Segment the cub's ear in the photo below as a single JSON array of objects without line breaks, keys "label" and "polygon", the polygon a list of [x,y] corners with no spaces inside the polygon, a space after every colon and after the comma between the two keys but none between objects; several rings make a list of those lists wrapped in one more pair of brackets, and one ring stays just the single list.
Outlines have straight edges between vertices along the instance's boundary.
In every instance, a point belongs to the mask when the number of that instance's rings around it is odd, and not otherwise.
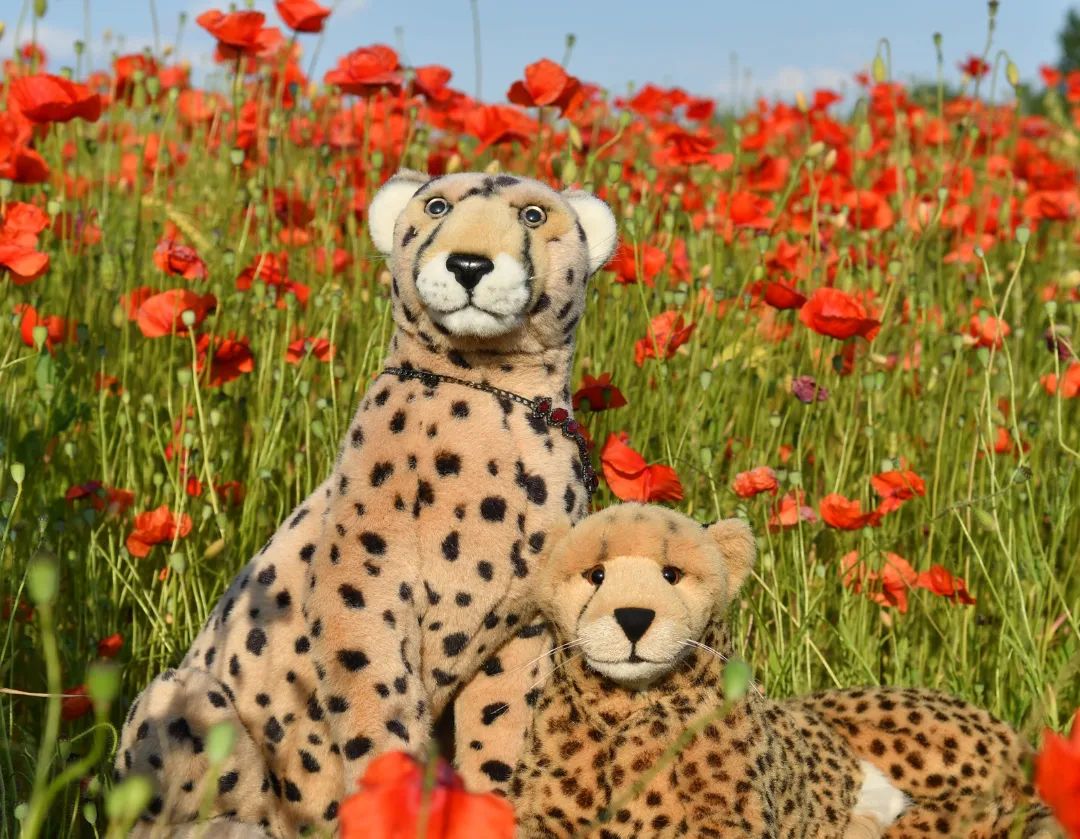
[{"label": "cub's ear", "polygon": [[752,569],[756,555],[756,543],[751,529],[745,521],[737,518],[731,518],[718,521],[707,528],[707,532],[719,549],[726,568],[728,588],[727,593],[729,600],[734,598]]},{"label": "cub's ear", "polygon": [[406,205],[420,187],[431,179],[425,174],[404,168],[391,177],[378,191],[369,205],[367,215],[369,233],[374,244],[381,253],[389,255],[393,248],[393,236],[395,223]]},{"label": "cub's ear", "polygon": [[574,210],[584,231],[589,255],[589,271],[591,275],[608,262],[615,250],[617,243],[617,233],[615,219],[611,210],[605,202],[588,192],[572,190],[563,193],[564,198]]}]

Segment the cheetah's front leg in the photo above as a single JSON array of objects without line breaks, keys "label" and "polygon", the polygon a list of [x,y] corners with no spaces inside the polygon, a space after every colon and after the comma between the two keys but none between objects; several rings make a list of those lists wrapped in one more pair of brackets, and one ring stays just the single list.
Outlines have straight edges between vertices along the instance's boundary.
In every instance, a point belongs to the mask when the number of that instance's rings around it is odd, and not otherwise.
[{"label": "cheetah's front leg", "polygon": [[340,541],[325,540],[312,559],[309,588],[323,593],[317,598],[308,598],[305,611],[318,680],[317,696],[319,708],[326,716],[333,744],[342,757],[342,794],[352,794],[370,759],[386,751],[419,749],[430,737],[432,717],[430,702],[420,674],[421,632],[412,593],[417,589],[413,559],[404,547],[397,546],[387,537],[369,532],[344,536]]},{"label": "cheetah's front leg", "polygon": [[460,692],[454,704],[454,722],[455,762],[469,789],[473,791],[494,790],[505,793],[513,771],[520,757],[542,685],[552,671],[552,637],[545,624],[538,622],[526,627],[483,663],[480,671]]}]

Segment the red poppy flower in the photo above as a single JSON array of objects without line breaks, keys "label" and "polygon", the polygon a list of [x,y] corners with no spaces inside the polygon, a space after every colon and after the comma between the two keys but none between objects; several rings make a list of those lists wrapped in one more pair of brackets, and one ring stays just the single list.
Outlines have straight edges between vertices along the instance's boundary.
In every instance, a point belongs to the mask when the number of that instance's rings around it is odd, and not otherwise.
[{"label": "red poppy flower", "polygon": [[943,566],[935,564],[926,572],[919,573],[916,585],[951,601],[965,605],[976,605],[976,600],[967,589],[965,580],[959,577],[955,577]]},{"label": "red poppy flower", "polygon": [[[401,752],[388,752],[372,760],[358,786],[360,790],[342,800],[338,815],[340,839],[367,839],[371,837],[402,839],[422,835],[430,839],[512,839],[516,830],[513,809],[508,801],[492,793],[469,793],[459,777],[442,758],[436,764],[433,787],[426,788],[427,769],[414,758]],[[427,824],[419,824],[421,812],[427,810]]]},{"label": "red poppy flower", "polygon": [[990,66],[981,56],[969,55],[966,61],[957,64],[958,68],[961,72],[974,79],[979,79],[986,75],[990,70]]},{"label": "red poppy flower", "polygon": [[669,165],[686,166],[700,164],[708,164],[717,172],[726,172],[734,162],[734,155],[728,152],[714,152],[717,142],[716,137],[708,133],[692,133],[673,126],[664,132],[663,139],[663,152],[658,158]]},{"label": "red poppy flower", "polygon": [[1080,197],[1074,187],[1066,189],[1052,189],[1036,190],[1030,193],[1024,200],[1021,206],[1021,214],[1025,217],[1034,221],[1069,221],[1080,215]]},{"label": "red poppy flower", "polygon": [[767,304],[779,310],[799,309],[806,303],[807,299],[804,295],[785,283],[776,281],[766,283],[764,290],[764,299]]},{"label": "red poppy flower", "polygon": [[876,510],[863,514],[860,501],[850,500],[839,494],[832,493],[825,496],[819,504],[819,510],[823,521],[828,525],[835,528],[845,530],[856,530],[879,525],[883,514]]},{"label": "red poppy flower", "polygon": [[884,197],[877,192],[870,190],[853,190],[844,194],[842,198],[842,205],[848,208],[847,223],[857,229],[862,230],[884,230],[890,228],[895,220],[895,214]]},{"label": "red poppy flower", "polygon": [[66,721],[72,721],[80,718],[90,712],[93,706],[84,684],[65,689],[61,704],[61,718]]},{"label": "red poppy flower", "polygon": [[669,359],[674,355],[677,349],[688,341],[695,328],[696,324],[685,325],[682,315],[676,311],[667,311],[651,319],[648,334],[643,338],[637,340],[635,344],[635,364],[640,367],[647,358]]},{"label": "red poppy flower", "polygon": [[50,261],[49,255],[38,251],[38,234],[49,225],[49,216],[37,206],[21,202],[11,202],[5,209],[0,227],[0,270],[7,271],[15,285],[27,284],[38,278],[47,271]]},{"label": "red poppy flower", "polygon": [[1057,375],[1052,373],[1041,376],[1040,381],[1045,391],[1052,396],[1060,392],[1062,398],[1070,399],[1080,395],[1080,362],[1075,362],[1067,368],[1059,383]]},{"label": "red poppy flower", "polygon": [[146,557],[153,546],[162,543],[171,542],[176,538],[183,538],[189,534],[193,525],[191,517],[186,513],[176,517],[165,504],[156,509],[138,514],[135,519],[133,532],[128,535],[125,544],[129,553],[138,558]]},{"label": "red poppy flower", "polygon": [[1045,85],[1050,88],[1056,88],[1061,84],[1063,77],[1062,73],[1054,67],[1047,65],[1041,65],[1039,68],[1039,73]]},{"label": "red poppy flower", "polygon": [[992,316],[981,316],[977,314],[971,316],[968,328],[968,334],[973,340],[975,345],[983,347],[1000,349],[1003,345],[1004,340],[1011,332],[1011,328],[1005,321]]},{"label": "red poppy flower", "polygon": [[264,13],[253,11],[237,11],[226,14],[218,10],[208,10],[197,17],[196,22],[218,40],[217,60],[232,60],[242,56],[265,57],[273,54],[283,42],[282,34],[274,27],[264,28],[265,17]]},{"label": "red poppy flower", "polygon": [[811,297],[800,310],[799,319],[808,327],[819,334],[842,340],[859,335],[870,341],[877,335],[881,326],[880,321],[870,318],[862,302],[853,296],[837,289],[829,287],[820,287],[814,291]]},{"label": "red poppy flower", "polygon": [[309,354],[321,362],[328,362],[332,360],[336,352],[336,348],[325,338],[301,338],[290,343],[287,347],[285,357],[288,363],[296,365],[300,364]]},{"label": "red poppy flower", "polygon": [[452,71],[442,65],[428,65],[415,68],[413,80],[413,92],[422,95],[431,102],[445,102],[454,96],[454,92],[447,85],[452,76]]},{"label": "red poppy flower", "polygon": [[288,257],[285,252],[277,253],[268,252],[256,254],[251,261],[236,278],[235,285],[238,290],[246,291],[250,289],[254,281],[261,281],[272,291],[277,308],[285,308],[285,294],[292,293],[302,305],[306,303],[310,292],[308,286],[293,280],[287,275]]},{"label": "red poppy flower", "polygon": [[329,15],[331,10],[316,3],[311,0],[275,0],[276,9],[286,25],[297,32],[310,33],[322,32],[325,20]]},{"label": "red poppy flower", "polygon": [[383,44],[359,48],[340,59],[336,68],[327,72],[325,76],[326,83],[337,86],[342,92],[367,96],[385,88],[396,90],[400,87],[402,80],[398,55],[393,49]]},{"label": "red poppy flower", "polygon": [[153,253],[153,262],[160,269],[169,274],[182,276],[186,280],[199,280],[206,279],[208,275],[207,267],[194,248],[178,243],[171,239],[162,239],[157,245]]},{"label": "red poppy flower", "polygon": [[774,507],[768,522],[769,529],[773,531],[795,527],[801,520],[812,524],[819,519],[812,508],[805,503],[805,496],[802,490],[795,490],[784,495]]},{"label": "red poppy flower", "polygon": [[893,553],[885,552],[885,566],[880,573],[871,570],[860,561],[858,553],[853,551],[841,558],[841,573],[844,585],[859,593],[865,592],[879,606],[897,608],[902,614],[908,611],[908,591],[916,585],[919,576],[905,559]]},{"label": "red poppy flower", "polygon": [[[624,284],[636,283],[639,279],[649,287],[654,287],[656,277],[667,262],[667,254],[659,248],[645,243],[638,244],[635,256],[635,246],[623,240],[605,269],[615,272],[615,281]],[[638,271],[638,260],[640,260],[640,277]]]},{"label": "red poppy flower", "polygon": [[119,632],[99,640],[97,647],[97,653],[99,657],[111,659],[116,657],[122,649],[123,643],[123,637]]},{"label": "red poppy flower", "polygon": [[584,373],[582,386],[572,396],[572,406],[575,411],[584,409],[595,412],[622,407],[626,405],[627,401],[621,391],[611,383],[612,373],[602,373],[596,378]]},{"label": "red poppy flower", "polygon": [[47,74],[37,74],[14,79],[11,84],[10,93],[14,102],[25,118],[35,123],[68,122],[76,117],[93,123],[100,117],[102,106],[101,97],[86,86],[61,77]]},{"label": "red poppy flower", "polygon": [[525,67],[525,79],[514,82],[508,90],[507,97],[510,102],[525,107],[555,106],[564,113],[580,90],[579,79],[567,74],[560,65],[548,59],[542,59]]},{"label": "red poppy flower", "polygon": [[661,501],[677,501],[683,499],[683,490],[677,474],[671,467],[656,464],[649,465],[641,454],[629,446],[627,433],[610,434],[600,455],[603,474],[613,494],[621,500],[646,502]]},{"label": "red poppy flower", "polygon": [[479,154],[491,146],[517,141],[527,145],[539,131],[539,124],[518,108],[500,105],[470,107],[465,117],[464,127],[467,132],[481,141],[474,153]]},{"label": "red poppy flower", "polygon": [[910,470],[902,469],[888,471],[874,475],[871,479],[871,484],[874,490],[882,499],[877,510],[882,514],[886,514],[899,508],[906,501],[916,496],[925,496],[925,483],[922,478]]},{"label": "red poppy flower", "polygon": [[1067,738],[1048,730],[1044,732],[1042,749],[1035,759],[1035,783],[1040,797],[1052,809],[1057,820],[1072,838],[1080,839],[1080,710],[1074,717],[1071,733]]},{"label": "red poppy flower", "polygon": [[211,387],[219,387],[226,383],[254,370],[254,357],[247,338],[236,339],[231,333],[228,337],[215,336],[212,341],[210,335],[204,334],[198,337],[196,370],[201,374],[209,362],[210,370],[208,382]]},{"label": "red poppy flower", "polygon": [[182,321],[182,312],[190,310],[195,314],[195,320],[191,328],[199,326],[216,307],[217,301],[213,294],[199,295],[185,289],[173,289],[148,297],[138,307],[135,318],[138,327],[144,336],[154,338],[173,334],[182,335],[187,333],[188,327]]},{"label": "red poppy flower", "polygon": [[774,206],[772,201],[747,191],[739,191],[730,196],[727,204],[728,216],[733,225],[740,227],[764,230],[770,229],[774,221],[769,214],[773,210]]},{"label": "red poppy flower", "polygon": [[134,504],[134,492],[127,490],[107,487],[97,481],[90,481],[84,484],[71,486],[65,494],[65,500],[69,503],[84,499],[89,499],[92,507],[97,510],[104,510],[108,516],[115,517],[120,516]]},{"label": "red poppy flower", "polygon": [[158,65],[154,59],[142,53],[134,53],[118,56],[113,62],[115,96],[119,99],[131,104],[136,86],[135,77],[138,72],[147,77],[156,77],[158,73]]},{"label": "red poppy flower", "polygon": [[742,498],[749,498],[766,491],[775,496],[780,488],[774,470],[766,465],[754,469],[737,474],[732,485],[733,491]]},{"label": "red poppy flower", "polygon": [[51,351],[56,345],[67,341],[74,340],[75,330],[75,323],[56,315],[40,316],[35,308],[27,304],[17,304],[13,310],[16,314],[21,314],[20,333],[23,343],[28,347],[35,348],[34,335],[34,329],[39,326],[46,328],[45,348]]}]

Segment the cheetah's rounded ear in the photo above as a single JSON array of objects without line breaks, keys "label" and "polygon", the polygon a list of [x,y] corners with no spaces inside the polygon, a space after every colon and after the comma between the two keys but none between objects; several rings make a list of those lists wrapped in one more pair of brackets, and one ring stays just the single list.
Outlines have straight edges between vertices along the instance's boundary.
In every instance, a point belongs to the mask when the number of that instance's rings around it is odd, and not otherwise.
[{"label": "cheetah's rounded ear", "polygon": [[584,233],[589,256],[589,273],[593,274],[609,261],[617,245],[617,232],[615,218],[610,208],[605,202],[588,192],[573,190],[563,192],[564,198],[574,210]]},{"label": "cheetah's rounded ear", "polygon": [[381,253],[389,255],[393,248],[395,223],[406,205],[420,187],[431,179],[425,174],[404,168],[391,177],[378,191],[368,207],[367,216],[369,233],[374,244]]},{"label": "cheetah's rounded ear", "polygon": [[717,522],[707,527],[707,532],[717,545],[722,556],[727,574],[728,589],[727,593],[728,599],[733,599],[753,567],[756,555],[756,543],[750,526],[743,520],[736,518],[729,518]]}]

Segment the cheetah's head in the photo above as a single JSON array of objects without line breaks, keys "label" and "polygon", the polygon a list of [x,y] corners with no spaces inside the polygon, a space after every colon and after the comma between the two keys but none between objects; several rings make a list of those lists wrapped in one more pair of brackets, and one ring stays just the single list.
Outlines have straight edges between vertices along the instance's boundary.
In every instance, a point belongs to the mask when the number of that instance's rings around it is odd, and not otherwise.
[{"label": "cheetah's head", "polygon": [[516,350],[537,351],[571,342],[584,305],[587,279],[609,259],[616,242],[615,219],[606,204],[591,194],[572,190],[560,193],[535,180],[507,175],[460,173],[431,178],[408,170],[397,173],[377,192],[368,210],[369,232],[377,248],[389,256],[395,319],[400,330],[461,349]]},{"label": "cheetah's head", "polygon": [[586,517],[556,543],[538,582],[541,608],[554,623],[560,643],[573,643],[590,668],[625,686],[640,690],[663,677],[694,647],[710,624],[722,616],[753,566],[755,543],[749,525],[738,519],[725,519],[705,528],[682,514],[662,507],[624,503]]}]

